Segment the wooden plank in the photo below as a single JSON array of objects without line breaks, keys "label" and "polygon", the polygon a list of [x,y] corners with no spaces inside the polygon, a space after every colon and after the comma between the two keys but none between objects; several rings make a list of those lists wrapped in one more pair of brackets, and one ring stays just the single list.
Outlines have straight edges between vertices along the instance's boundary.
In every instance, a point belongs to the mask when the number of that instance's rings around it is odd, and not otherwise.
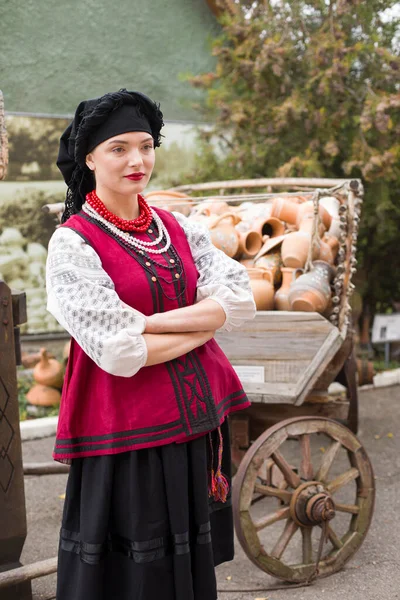
[{"label": "wooden plank", "polygon": [[268,178],[246,179],[241,179],[218,181],[192,184],[188,184],[177,186],[170,189],[172,190],[185,192],[244,188],[271,187],[282,187],[289,188],[293,186],[300,186],[316,188],[329,188],[346,183],[347,179],[321,178],[283,177],[285,178]]},{"label": "wooden plank", "polygon": [[22,584],[24,582],[40,577],[54,573],[57,571],[57,565],[58,561],[57,557],[33,563],[29,565],[16,568],[0,573],[0,589],[4,589],[8,587]]},{"label": "wooden plank", "polygon": [[302,403],[320,376],[323,371],[329,363],[342,343],[342,339],[339,332],[336,328],[332,327],[331,331],[306,371],[304,373],[301,380],[298,383],[296,387],[296,397],[295,404],[298,405]]}]

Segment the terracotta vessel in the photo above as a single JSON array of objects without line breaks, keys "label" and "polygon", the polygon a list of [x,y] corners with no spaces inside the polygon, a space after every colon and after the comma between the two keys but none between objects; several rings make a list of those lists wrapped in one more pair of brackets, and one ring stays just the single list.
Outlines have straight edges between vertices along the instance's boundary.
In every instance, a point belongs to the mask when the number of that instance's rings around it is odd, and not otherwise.
[{"label": "terracotta vessel", "polygon": [[320,240],[320,250],[319,259],[329,263],[330,264],[334,264],[338,251],[339,247],[339,242],[337,238],[328,234],[326,234],[323,239]]},{"label": "terracotta vessel", "polygon": [[245,259],[242,259],[238,261],[247,268],[247,269],[256,267],[255,266],[253,258],[249,258]]},{"label": "terracotta vessel", "polygon": [[216,201],[210,201],[207,203],[211,215],[212,214],[220,215],[225,213],[231,211],[233,207],[229,206],[228,203],[227,203],[223,201],[219,201],[215,200]]},{"label": "terracotta vessel", "polygon": [[58,389],[44,385],[38,384],[32,387],[26,395],[28,402],[33,405],[40,406],[54,406],[60,404],[61,395]]},{"label": "terracotta vessel", "polygon": [[[282,244],[282,259],[285,267],[300,268],[304,267],[307,259],[311,240],[311,234],[313,226],[313,218],[306,218],[301,222],[299,231],[287,234]],[[315,244],[313,250],[313,261],[319,257],[319,244]]]},{"label": "terracotta vessel", "polygon": [[[273,202],[271,216],[291,224],[299,226],[306,216],[313,216],[314,210],[314,206],[311,200],[301,204],[297,204],[283,198],[276,198]],[[331,224],[332,218],[328,211],[321,205],[319,207],[319,214],[325,229],[329,229]]]},{"label": "terracotta vessel", "polygon": [[327,309],[332,295],[330,283],[335,272],[332,266],[325,262],[317,260],[313,264],[312,269],[307,273],[300,276],[292,285],[289,294],[289,301],[291,310],[296,311],[317,312],[322,313]]},{"label": "terracotta vessel", "polygon": [[239,247],[235,258],[253,258],[260,250],[262,246],[262,239],[260,234],[256,231],[250,231],[244,232],[238,231],[239,237]]},{"label": "terracotta vessel", "polygon": [[270,272],[263,269],[255,268],[249,268],[248,272],[250,280],[250,284],[253,294],[257,309],[258,310],[272,310],[274,303],[274,287],[272,281],[272,276]]},{"label": "terracotta vessel", "polygon": [[283,235],[285,231],[285,227],[284,223],[280,220],[272,216],[267,218],[258,218],[254,220],[252,229],[256,231],[262,236],[267,235],[271,238],[276,237]]},{"label": "terracotta vessel", "polygon": [[240,221],[240,217],[231,212],[222,215],[209,217],[208,224],[212,241],[215,246],[220,249],[226,254],[232,258],[237,255],[240,243],[239,236],[239,232],[235,229],[235,225]]},{"label": "terracotta vessel", "polygon": [[292,284],[296,281],[296,277],[299,273],[301,269],[296,269],[288,267],[281,267],[282,280],[282,284],[275,294],[274,301],[274,306],[275,310],[287,311],[291,311],[289,300],[289,292]]},{"label": "terracotta vessel", "polygon": [[160,190],[156,191],[153,191],[146,194],[145,198],[149,205],[153,205],[168,211],[175,211],[180,212],[186,216],[189,216],[192,208],[192,200],[190,197],[183,193],[171,190]]},{"label": "terracotta vessel", "polygon": [[263,255],[258,257],[254,262],[255,267],[262,268],[271,272],[273,279],[273,283],[276,285],[280,283],[282,278],[281,269],[283,265],[280,250],[275,248],[275,249]]},{"label": "terracotta vessel", "polygon": [[339,238],[341,231],[340,226],[339,213],[340,201],[335,197],[331,196],[327,196],[321,198],[319,202],[320,206],[322,206],[328,211],[332,218],[332,221],[328,231],[330,235],[332,235]]},{"label": "terracotta vessel", "polygon": [[61,389],[63,382],[63,367],[57,360],[50,358],[45,348],[41,348],[40,353],[41,357],[40,360],[34,368],[33,373],[34,380],[39,384]]}]

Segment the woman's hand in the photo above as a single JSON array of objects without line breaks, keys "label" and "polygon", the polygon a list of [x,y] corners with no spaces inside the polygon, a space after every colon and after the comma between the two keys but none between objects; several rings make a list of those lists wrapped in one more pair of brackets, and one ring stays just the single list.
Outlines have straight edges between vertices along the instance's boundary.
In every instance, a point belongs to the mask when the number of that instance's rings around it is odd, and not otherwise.
[{"label": "woman's hand", "polygon": [[225,311],[218,302],[212,299],[205,299],[193,305],[157,314],[146,317],[146,328],[144,333],[154,334],[169,333],[180,333],[206,331],[215,331],[220,328],[224,324],[226,317]]}]

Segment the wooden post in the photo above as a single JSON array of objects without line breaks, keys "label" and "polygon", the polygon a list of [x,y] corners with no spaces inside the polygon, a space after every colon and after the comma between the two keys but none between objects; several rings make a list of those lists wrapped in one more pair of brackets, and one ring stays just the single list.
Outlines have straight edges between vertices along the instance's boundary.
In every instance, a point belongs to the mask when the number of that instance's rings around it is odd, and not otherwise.
[{"label": "wooden post", "polygon": [[[16,371],[16,352],[14,328],[26,320],[26,306],[24,293],[12,295],[10,288],[0,279],[0,572],[4,572],[21,566],[20,557],[27,533],[22,457]],[[32,594],[30,581],[25,581],[8,587],[1,591],[1,600],[32,600]]]},{"label": "wooden post", "polygon": [[8,147],[7,136],[5,124],[4,102],[2,93],[0,89],[0,180],[4,179],[6,174],[8,162]]}]

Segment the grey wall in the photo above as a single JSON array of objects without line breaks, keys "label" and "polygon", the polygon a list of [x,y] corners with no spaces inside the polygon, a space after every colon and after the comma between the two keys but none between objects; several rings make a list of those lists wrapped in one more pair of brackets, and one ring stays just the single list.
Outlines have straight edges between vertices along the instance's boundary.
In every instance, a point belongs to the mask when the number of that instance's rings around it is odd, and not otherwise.
[{"label": "grey wall", "polygon": [[80,100],[97,96],[123,87],[144,92],[160,103],[166,120],[196,121],[198,117],[188,105],[199,97],[199,92],[187,83],[179,81],[179,74],[190,71],[196,74],[211,69],[214,63],[210,55],[209,38],[218,34],[219,26],[205,0],[0,0],[0,87],[4,94],[6,111],[19,111],[33,113],[68,114],[73,112]]}]

